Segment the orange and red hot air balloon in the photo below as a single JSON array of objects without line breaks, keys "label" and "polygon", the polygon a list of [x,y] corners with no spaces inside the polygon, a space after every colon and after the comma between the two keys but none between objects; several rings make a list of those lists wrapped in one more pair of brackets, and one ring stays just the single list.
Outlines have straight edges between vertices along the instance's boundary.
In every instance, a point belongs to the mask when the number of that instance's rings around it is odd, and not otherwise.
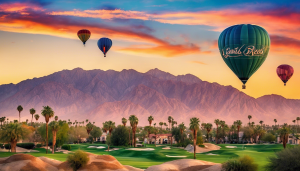
[{"label": "orange and red hot air balloon", "polygon": [[286,86],[287,81],[291,78],[294,72],[294,71],[293,67],[289,65],[284,64],[277,67],[277,74],[279,78],[283,81],[285,86]]},{"label": "orange and red hot air balloon", "polygon": [[77,33],[77,34],[79,38],[83,43],[85,46],[86,41],[90,38],[91,32],[90,31],[86,29],[81,29],[83,30],[79,30]]}]

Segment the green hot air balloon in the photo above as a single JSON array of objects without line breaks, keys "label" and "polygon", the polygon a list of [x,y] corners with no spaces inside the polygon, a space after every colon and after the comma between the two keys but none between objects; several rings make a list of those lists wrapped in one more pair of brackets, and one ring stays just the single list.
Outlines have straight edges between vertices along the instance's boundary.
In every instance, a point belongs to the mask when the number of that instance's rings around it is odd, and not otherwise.
[{"label": "green hot air balloon", "polygon": [[218,44],[219,50],[223,59],[228,66],[236,75],[242,82],[243,84],[242,88],[245,89],[246,87],[245,85],[248,80],[259,68],[265,60],[268,54],[270,46],[270,38],[266,30],[260,26],[248,24],[242,24],[240,25],[235,25],[227,28],[223,31],[219,37]]}]

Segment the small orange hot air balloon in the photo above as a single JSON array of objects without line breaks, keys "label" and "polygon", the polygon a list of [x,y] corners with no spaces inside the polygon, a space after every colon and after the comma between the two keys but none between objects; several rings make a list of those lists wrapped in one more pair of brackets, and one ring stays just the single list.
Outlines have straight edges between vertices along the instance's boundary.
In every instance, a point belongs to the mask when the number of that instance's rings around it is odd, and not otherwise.
[{"label": "small orange hot air balloon", "polygon": [[90,38],[91,32],[90,31],[86,29],[81,29],[83,30],[79,30],[77,33],[77,34],[79,38],[83,43],[85,46],[86,41]]}]

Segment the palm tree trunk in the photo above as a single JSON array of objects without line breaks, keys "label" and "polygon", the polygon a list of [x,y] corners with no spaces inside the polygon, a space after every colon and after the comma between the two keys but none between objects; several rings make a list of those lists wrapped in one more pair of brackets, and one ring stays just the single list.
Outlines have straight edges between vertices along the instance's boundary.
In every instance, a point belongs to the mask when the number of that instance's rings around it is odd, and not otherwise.
[{"label": "palm tree trunk", "polygon": [[134,136],[133,134],[134,140],[134,147],[136,147],[136,139],[135,130],[134,132]]},{"label": "palm tree trunk", "polygon": [[239,129],[238,127],[237,136],[237,140],[239,144]]},{"label": "palm tree trunk", "polygon": [[156,134],[155,136],[155,148],[156,146]]},{"label": "palm tree trunk", "polygon": [[48,121],[46,124],[46,154],[48,154]]},{"label": "palm tree trunk", "polygon": [[19,113],[19,124],[20,122],[20,111]]},{"label": "palm tree trunk", "polygon": [[108,152],[109,150],[109,144],[108,146]]},{"label": "palm tree trunk", "polygon": [[31,125],[32,127],[33,121],[32,123],[33,119],[33,113],[32,116]]},{"label": "palm tree trunk", "polygon": [[17,141],[13,140],[15,141],[11,141],[10,146],[11,144],[11,151],[12,153],[16,153],[16,147]]},{"label": "palm tree trunk", "polygon": [[196,154],[196,142],[197,138],[196,140],[197,135],[197,131],[195,129],[194,132],[194,159],[196,159],[195,152]]},{"label": "palm tree trunk", "polygon": [[129,131],[129,147],[130,145],[130,129]]},{"label": "palm tree trunk", "polygon": [[54,154],[55,148],[54,149],[56,142],[56,132],[52,131],[53,135],[53,139],[52,148],[52,154]]}]

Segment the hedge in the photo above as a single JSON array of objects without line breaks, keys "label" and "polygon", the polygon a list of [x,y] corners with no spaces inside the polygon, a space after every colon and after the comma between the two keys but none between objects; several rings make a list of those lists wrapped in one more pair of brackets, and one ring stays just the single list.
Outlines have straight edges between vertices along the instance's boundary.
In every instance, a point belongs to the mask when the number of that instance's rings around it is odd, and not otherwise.
[{"label": "hedge", "polygon": [[11,149],[11,148],[10,144],[5,144],[5,149]]},{"label": "hedge", "polygon": [[42,144],[38,144],[37,143],[36,148],[41,148],[42,146]]},{"label": "hedge", "polygon": [[34,143],[17,143],[17,147],[19,147],[27,149],[32,149],[36,146],[35,145]]},{"label": "hedge", "polygon": [[71,146],[68,144],[64,144],[64,146],[63,144],[61,148],[65,150],[69,150],[70,151],[71,150]]}]

